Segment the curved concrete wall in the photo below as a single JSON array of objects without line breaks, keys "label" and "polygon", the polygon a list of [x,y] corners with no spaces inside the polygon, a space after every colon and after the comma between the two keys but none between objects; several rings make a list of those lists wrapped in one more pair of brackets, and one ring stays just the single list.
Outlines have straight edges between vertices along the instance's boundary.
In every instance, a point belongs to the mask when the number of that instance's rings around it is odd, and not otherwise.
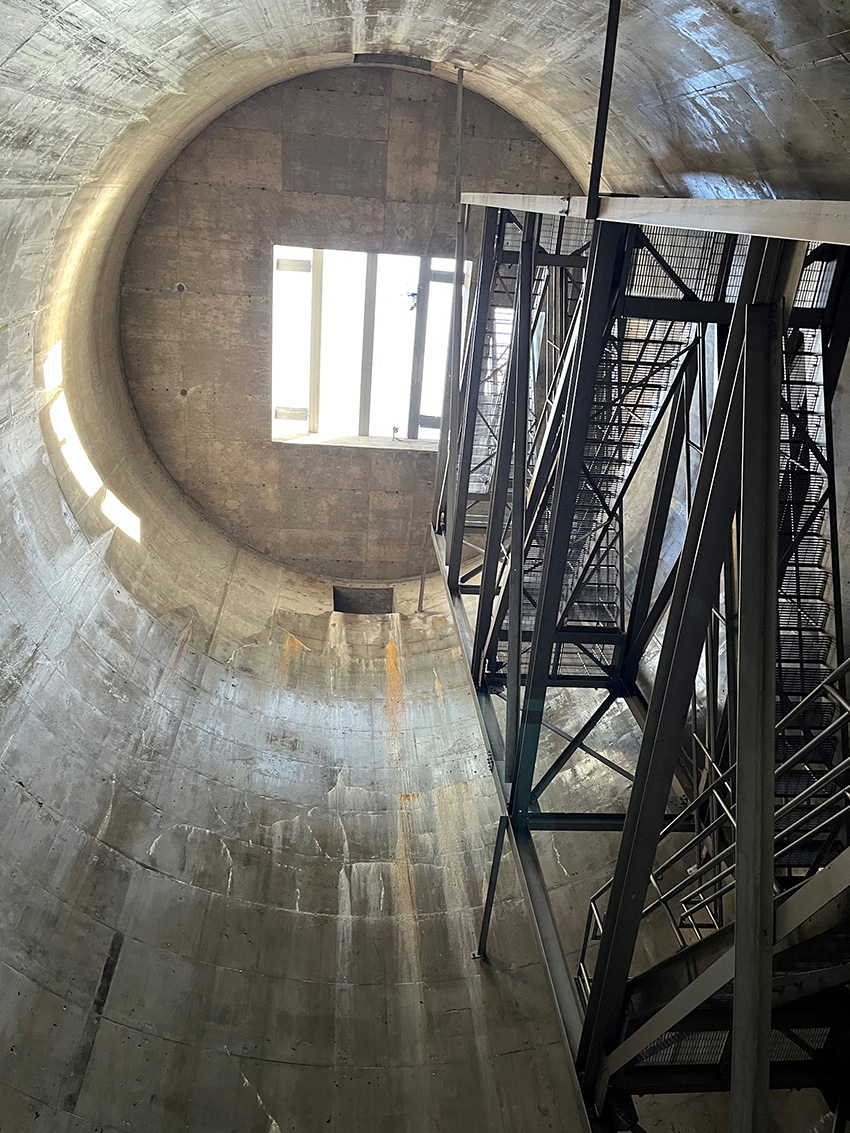
[{"label": "curved concrete wall", "polygon": [[[298,571],[340,578],[401,579],[420,574],[432,505],[436,441],[427,452],[392,443],[337,447],[278,443],[271,441],[272,249],[275,244],[454,258],[457,218],[455,204],[455,86],[427,73],[359,66],[321,71],[260,92],[216,120],[179,156],[152,193],[129,247],[122,278],[121,347],[128,387],[146,434],[170,474],[208,516],[236,538]],[[571,191],[572,183],[564,167],[527,128],[487,100],[467,91],[464,100],[463,187],[551,193]],[[324,342],[340,340],[339,316],[331,306],[324,314]],[[348,329],[348,349],[360,360],[361,341]],[[426,395],[425,414],[441,411]]]},{"label": "curved concrete wall", "polygon": [[[15,1130],[103,1131],[390,1129],[572,1129],[576,1126],[550,1010],[516,895],[505,889],[498,912],[505,961],[484,969],[471,961],[494,814],[477,726],[452,630],[430,591],[426,616],[413,615],[414,595],[399,594],[400,615],[374,620],[330,614],[330,585],[293,575],[227,539],[183,496],[148,448],[121,380],[117,349],[117,282],[125,244],[148,187],[126,151],[115,158],[123,185],[85,185],[73,200],[35,195],[9,210],[9,363],[5,374],[0,552],[3,664],[0,778],[4,812],[0,1112]],[[61,393],[92,464],[110,489],[142,519],[139,544],[115,529],[100,511],[104,487],[90,497],[69,471],[49,414]],[[49,385],[43,389],[42,365],[49,353]]]},{"label": "curved concrete wall", "polygon": [[[361,7],[199,3],[51,3],[4,7],[3,233],[0,567],[0,783],[3,812],[0,1099],[3,1128],[80,1133],[317,1129],[571,1129],[574,1122],[541,978],[509,884],[501,892],[491,968],[475,968],[469,958],[492,815],[469,697],[463,692],[456,646],[431,596],[428,615],[360,624],[329,615],[327,585],[286,574],[217,533],[170,480],[145,443],[121,378],[117,347],[117,285],[125,248],[153,184],[190,139],[225,109],[275,81],[351,60],[352,51],[397,51],[469,67],[469,84],[527,122],[576,173],[586,168],[601,45],[602,6],[493,3],[463,10],[423,4]],[[610,188],[626,191],[740,186],[757,193],[841,195],[848,175],[846,16],[830,3],[718,6],[671,3],[627,11],[607,175]],[[142,519],[140,545],[116,531],[69,474],[46,419],[57,392],[42,389],[41,363],[62,341],[62,385],[81,441],[106,485]],[[606,870],[611,847],[602,839],[579,863],[546,858],[560,910],[583,907],[591,877]],[[704,1112],[689,1127],[710,1127]]]},{"label": "curved concrete wall", "polygon": [[504,901],[497,928],[508,963],[485,967],[471,960],[493,816],[486,768],[453,633],[442,615],[368,617],[274,612],[260,641],[229,651],[245,589],[221,614],[219,646],[199,654],[184,633],[176,641],[114,584],[94,553],[82,554],[66,573],[77,617],[17,593],[17,606],[41,631],[39,641],[6,621],[4,637],[19,658],[4,674],[2,797],[3,826],[0,1126],[12,1130],[288,1130],[573,1129],[570,1106],[559,1085],[563,1066],[530,936]]}]

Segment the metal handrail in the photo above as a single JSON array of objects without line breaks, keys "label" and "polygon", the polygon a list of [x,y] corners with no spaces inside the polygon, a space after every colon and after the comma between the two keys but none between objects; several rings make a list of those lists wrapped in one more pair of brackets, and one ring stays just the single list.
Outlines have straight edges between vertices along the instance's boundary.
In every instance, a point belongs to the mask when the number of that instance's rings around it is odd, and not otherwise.
[{"label": "metal handrail", "polygon": [[[688,920],[691,928],[699,937],[702,931],[693,921],[694,914],[733,892],[736,884],[734,860],[707,878],[708,874],[736,852],[734,807],[730,811],[721,798],[719,788],[731,792],[737,765],[733,764],[714,778],[661,832],[659,842],[676,832],[682,821],[713,796],[725,811],[678,848],[653,871],[650,882],[657,896],[641,911],[644,918],[663,907],[680,947],[685,944],[680,930]],[[806,808],[788,825],[774,831],[774,861],[781,866],[781,859],[830,828],[841,819],[850,815],[850,788],[834,790],[813,807],[805,807],[806,803],[850,772],[849,756],[825,770],[774,812],[775,822],[801,808]],[[776,724],[775,735],[779,738],[809,707],[826,697],[841,708],[837,716],[774,769],[775,779],[802,765],[809,769],[810,754],[850,722],[850,703],[833,686],[850,671],[850,657],[813,689]],[[600,937],[604,924],[600,903],[613,884],[610,879],[592,895],[578,968],[577,982],[586,998],[591,981],[586,961],[589,944]],[[657,881],[665,872],[692,853],[698,855],[701,847],[721,830],[728,831],[732,840],[663,892]],[[814,827],[806,828],[812,820],[829,811]],[[680,911],[677,918],[671,904],[677,897]],[[838,810],[833,810],[837,799],[843,801]],[[712,760],[712,770],[719,770]]]}]

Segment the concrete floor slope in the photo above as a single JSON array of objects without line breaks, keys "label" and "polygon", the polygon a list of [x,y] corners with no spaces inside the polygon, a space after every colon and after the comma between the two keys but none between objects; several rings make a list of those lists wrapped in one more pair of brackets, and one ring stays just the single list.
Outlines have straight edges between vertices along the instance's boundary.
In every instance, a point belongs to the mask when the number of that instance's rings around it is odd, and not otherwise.
[{"label": "concrete floor slope", "polygon": [[[470,89],[495,101],[536,133],[581,182],[589,155],[604,15],[603,3],[360,4],[203,0],[6,0],[0,12],[2,307],[0,314],[0,783],[3,807],[0,880],[0,1130],[4,1133],[155,1133],[382,1128],[403,1133],[573,1129],[548,1002],[526,925],[508,880],[500,895],[490,969],[469,960],[494,811],[453,632],[433,591],[421,617],[402,593],[399,615],[362,623],[332,615],[328,582],[289,572],[224,535],[177,486],[147,442],[121,375],[118,329],[119,278],[128,244],[152,188],[188,142],[221,113],[270,84],[380,51],[431,59],[444,78],[463,64]],[[830,1],[728,4],[666,2],[626,6],[606,182],[615,191],[846,196],[849,181],[847,7]],[[579,880],[604,869],[612,848],[601,842],[561,860]],[[126,536],[101,510],[108,491],[140,521],[140,542]],[[723,1128],[703,1112],[654,1118],[657,1131]],[[76,459],[81,485],[66,460],[78,439],[95,475]],[[572,883],[562,871],[556,901],[568,909]],[[545,867],[555,883],[559,867],[553,850]],[[69,418],[50,412],[64,393]]]}]

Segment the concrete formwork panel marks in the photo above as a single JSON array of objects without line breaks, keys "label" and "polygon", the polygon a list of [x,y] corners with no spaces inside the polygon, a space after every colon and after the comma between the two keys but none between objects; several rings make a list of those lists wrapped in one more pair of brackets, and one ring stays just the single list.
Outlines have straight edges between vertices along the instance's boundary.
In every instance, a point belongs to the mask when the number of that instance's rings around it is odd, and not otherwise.
[{"label": "concrete formwork panel marks", "polygon": [[[548,1111],[539,1128],[570,1129],[568,1114],[558,1115],[558,1077],[544,988],[510,888],[493,937],[523,965],[480,968],[469,959],[488,848],[481,839],[494,810],[455,639],[443,616],[325,614],[277,636],[297,642],[298,689],[276,675],[281,644],[259,645],[252,672],[233,661],[208,664],[203,679],[186,638],[172,644],[152,690],[126,684],[122,695],[138,707],[179,683],[185,692],[171,703],[187,723],[174,734],[170,713],[142,711],[145,747],[160,754],[161,773],[138,780],[138,746],[77,730],[68,718],[54,720],[59,748],[41,738],[25,744],[23,722],[4,760],[10,813],[3,858],[27,860],[26,882],[4,866],[4,908],[14,915],[3,986],[27,1007],[4,1014],[14,1034],[1,1081],[53,1106],[70,1105],[78,1125],[174,1132],[189,1123],[207,1129],[338,1128],[459,1129],[487,1113],[488,1128],[511,1130],[544,1111],[487,1091],[522,1056]],[[77,789],[49,791],[46,769],[59,767]],[[83,679],[83,656],[70,650],[60,662]],[[109,626],[97,612],[87,631]],[[85,677],[95,689],[104,677],[93,671]],[[91,767],[68,757],[91,755]]]},{"label": "concrete formwork panel marks", "polygon": [[[270,442],[271,250],[274,243],[415,254],[452,253],[454,237],[454,94],[452,86],[433,76],[373,66],[306,76],[266,90],[227,112],[188,146],[152,195],[130,247],[124,271],[122,333],[124,362],[130,390],[149,440],[177,482],[228,533],[299,570],[341,578],[409,578],[421,570],[433,484],[434,453],[279,445]],[[525,126],[474,93],[467,98],[463,162],[467,182],[557,189],[569,183],[567,171]]]},{"label": "concrete formwork panel marks", "polygon": [[[426,619],[411,618],[416,593],[400,594],[399,656],[404,690],[404,779],[387,753],[383,626],[368,640],[347,632],[348,656],[326,657],[330,587],[277,566],[215,529],[152,456],[122,382],[115,302],[123,256],[152,187],[165,175],[144,221],[159,249],[127,270],[134,289],[154,266],[165,291],[180,230],[224,233],[241,211],[266,241],[277,239],[279,216],[292,215],[315,246],[347,200],[260,185],[178,182],[169,164],[218,115],[272,83],[351,60],[351,50],[372,47],[467,65],[467,89],[498,100],[580,173],[589,159],[599,58],[601,8],[571,4],[557,10],[504,1],[464,12],[414,6],[369,11],[248,3],[28,4],[8,0],[2,7],[2,80],[8,108],[0,129],[4,172],[0,401],[0,656],[3,660],[0,748],[3,1042],[0,1051],[0,1127],[61,1133],[174,1133],[178,1130],[405,1129],[570,1130],[559,1087],[563,1074],[540,972],[508,868],[494,914],[489,968],[469,962],[482,893],[478,840],[494,819],[457,644],[446,629],[437,588],[426,587]],[[847,15],[828,3],[745,5],[735,12],[700,3],[671,40],[672,3],[626,13],[606,174],[608,188],[626,192],[750,192],[843,196],[847,178]],[[73,482],[42,418],[53,396],[43,390],[42,362],[63,340],[63,384],[80,437],[101,477],[143,521],[140,545],[113,528]],[[401,250],[450,251],[451,206],[439,201],[350,199],[343,239],[396,240]],[[115,932],[125,935],[72,1114],[64,1103],[66,1071],[87,1048],[85,1030]],[[274,94],[231,113],[226,129],[284,136]],[[740,104],[734,137],[702,109],[699,93],[718,85]],[[336,74],[334,89],[389,99],[352,66]],[[284,177],[281,162],[247,149],[252,176]],[[154,386],[169,389],[173,349],[157,370],[151,349],[144,360]],[[257,295],[254,261],[247,255],[231,293]],[[172,842],[158,865],[149,848],[166,829]],[[196,296],[203,259],[185,254]],[[221,867],[225,843],[235,862],[232,883]],[[379,132],[368,114],[348,127]],[[491,136],[519,144],[503,122]],[[705,45],[735,43],[734,58]],[[804,123],[785,143],[782,123]],[[415,928],[418,970],[408,967]],[[547,178],[564,175],[545,157]],[[227,267],[209,255],[220,282]]]}]

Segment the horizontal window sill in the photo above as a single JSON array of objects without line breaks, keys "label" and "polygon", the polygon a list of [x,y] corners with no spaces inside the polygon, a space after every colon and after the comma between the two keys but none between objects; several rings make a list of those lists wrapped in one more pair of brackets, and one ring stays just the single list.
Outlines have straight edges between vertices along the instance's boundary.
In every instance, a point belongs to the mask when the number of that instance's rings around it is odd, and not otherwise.
[{"label": "horizontal window sill", "polygon": [[296,437],[271,438],[278,443],[285,444],[315,446],[326,446],[377,449],[392,449],[402,451],[436,451],[438,443],[436,440],[422,439],[396,439],[384,437],[361,436],[333,437],[320,434],[308,434]]}]

